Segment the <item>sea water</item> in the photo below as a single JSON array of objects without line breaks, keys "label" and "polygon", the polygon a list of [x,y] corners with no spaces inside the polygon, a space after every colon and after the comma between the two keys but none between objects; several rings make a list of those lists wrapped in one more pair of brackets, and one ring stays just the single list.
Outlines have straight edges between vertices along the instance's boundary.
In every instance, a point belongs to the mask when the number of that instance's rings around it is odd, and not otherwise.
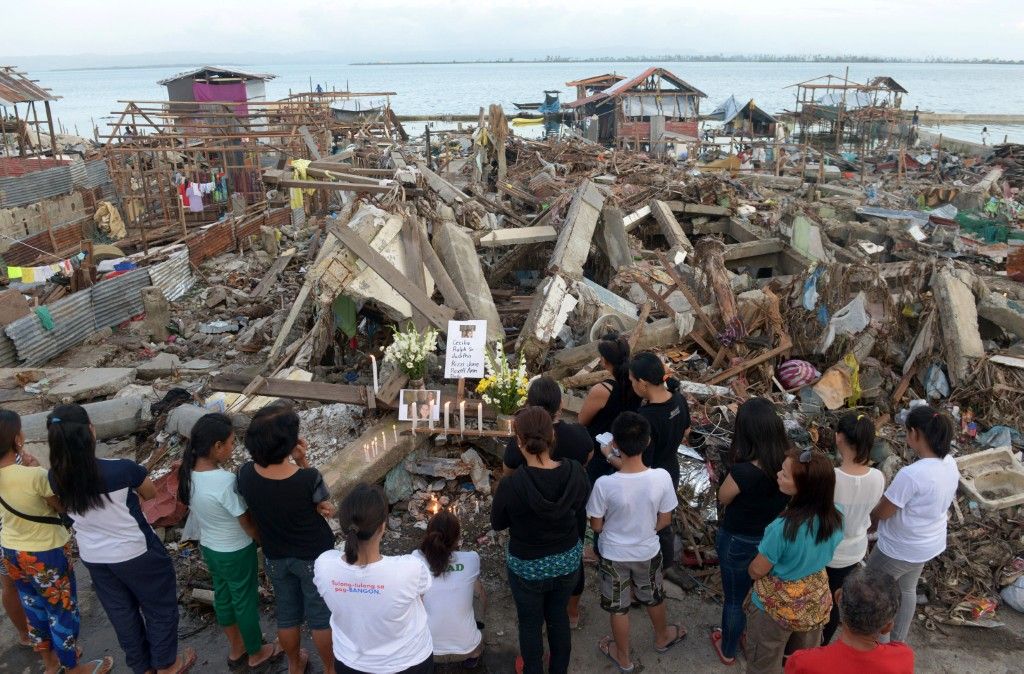
[{"label": "sea water", "polygon": [[[272,73],[278,76],[266,84],[267,99],[276,99],[320,85],[325,89],[397,93],[390,101],[398,115],[473,114],[492,103],[501,104],[511,116],[514,103],[542,101],[544,89],[560,89],[563,103],[575,100],[575,89],[564,86],[566,82],[610,71],[630,78],[650,65],[663,66],[705,94],[700,111],[707,114],[731,94],[741,101],[752,99],[769,113],[795,109],[796,84],[828,74],[843,78],[847,66],[837,63],[699,62],[646,63],[601,62],[597,63],[492,63],[388,65],[233,63],[243,70]],[[916,106],[925,111],[1024,115],[1024,65],[947,64],[943,63],[857,63],[850,66],[849,79],[862,82],[877,75],[889,75],[910,92],[903,96],[902,109],[911,111]],[[53,104],[54,113],[67,130],[91,137],[93,124],[99,125],[101,136],[123,106],[122,100],[165,101],[167,90],[156,82],[190,68],[182,66],[85,70],[33,70],[31,76],[63,98]],[[987,125],[993,142],[1009,141],[1024,142],[1024,125]],[[980,142],[980,125],[950,125],[935,129],[951,137]]]}]

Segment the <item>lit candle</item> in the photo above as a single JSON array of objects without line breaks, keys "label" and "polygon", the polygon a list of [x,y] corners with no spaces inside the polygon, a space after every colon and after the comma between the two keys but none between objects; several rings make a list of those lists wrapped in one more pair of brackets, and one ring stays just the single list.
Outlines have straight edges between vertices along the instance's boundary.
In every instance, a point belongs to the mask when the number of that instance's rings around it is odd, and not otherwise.
[{"label": "lit candle", "polygon": [[478,403],[478,430],[483,432],[483,414],[482,403]]},{"label": "lit candle", "polygon": [[479,501],[480,500],[475,497],[474,496],[475,514],[479,514],[480,510],[480,506]]},{"label": "lit candle", "polygon": [[449,431],[450,423],[450,401],[446,401],[444,407],[444,425],[445,435],[447,435]]},{"label": "lit candle", "polygon": [[375,356],[371,355],[372,374],[373,382],[373,389],[375,394],[379,391],[378,378],[378,373],[377,364]]},{"label": "lit candle", "polygon": [[380,445],[382,449],[386,449],[386,436],[384,432],[381,432],[380,439]]},{"label": "lit candle", "polygon": [[399,439],[397,431],[397,424],[393,424],[393,431],[394,437],[396,444],[399,440]]},{"label": "lit candle", "polygon": [[507,426],[507,433],[509,437],[513,437],[513,424],[512,419],[508,419],[506,420]]},{"label": "lit candle", "polygon": [[466,401],[464,400],[459,403],[460,411],[460,436],[464,435],[465,427],[465,411]]},{"label": "lit candle", "polygon": [[365,443],[363,446],[364,456],[367,461],[371,460],[370,459],[369,449],[367,445]]}]

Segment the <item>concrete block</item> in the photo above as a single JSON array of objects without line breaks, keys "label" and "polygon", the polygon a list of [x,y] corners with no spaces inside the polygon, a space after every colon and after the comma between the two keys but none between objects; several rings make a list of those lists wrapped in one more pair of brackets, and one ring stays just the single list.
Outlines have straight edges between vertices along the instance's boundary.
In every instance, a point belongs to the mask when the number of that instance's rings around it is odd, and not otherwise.
[{"label": "concrete block", "polygon": [[978,303],[977,310],[979,316],[994,323],[1008,332],[1015,335],[1019,338],[1024,338],[1024,303],[1009,299],[1000,294],[991,292]]},{"label": "concrete block", "polygon": [[534,227],[512,228],[492,231],[480,238],[480,246],[485,247],[497,247],[533,243],[540,243],[554,241],[559,237],[553,226],[536,226]]},{"label": "concrete block", "polygon": [[951,383],[956,386],[967,376],[971,359],[979,359],[985,356],[985,351],[978,327],[978,313],[974,295],[970,287],[949,269],[944,268],[937,271],[933,276],[931,284],[935,297],[942,332],[942,336]]},{"label": "concrete block", "polygon": [[[396,442],[393,438],[393,431],[396,421],[395,416],[386,417],[379,423],[369,428],[358,438],[351,442],[325,463],[321,464],[320,469],[326,484],[335,500],[343,498],[360,482],[375,483],[384,478],[390,470],[400,463],[414,451],[425,446],[429,435],[400,435]],[[382,448],[379,443],[375,453],[370,450],[364,452],[363,446],[369,447],[375,438],[379,439],[382,435],[386,439]]]},{"label": "concrete block", "polygon": [[186,405],[175,407],[168,415],[166,423],[165,430],[169,432],[173,432],[185,438],[190,437],[192,429],[197,421],[203,416],[210,413],[210,410],[194,405]]},{"label": "concrete block", "polygon": [[160,353],[152,359],[141,364],[136,369],[136,374],[139,379],[146,380],[151,380],[174,375],[181,365],[180,358],[176,355],[169,353]]},{"label": "concrete block", "polygon": [[[135,432],[149,419],[149,403],[140,397],[126,397],[83,405],[95,429],[98,440],[125,436]],[[22,416],[22,428],[28,442],[45,442],[47,438],[46,422],[47,412]]]},{"label": "concrete block", "polygon": [[455,286],[468,305],[471,319],[487,320],[487,333],[489,341],[503,341],[505,337],[504,329],[485,276],[472,238],[467,232],[453,223],[444,221],[438,224],[434,232],[433,245],[439,257],[448,271]]},{"label": "concrete block", "polygon": [[590,247],[605,198],[592,181],[583,181],[578,189],[571,203],[548,266],[550,270],[557,271],[575,279],[582,278],[583,267],[589,257]]},{"label": "concrete block", "polygon": [[114,395],[121,389],[129,384],[134,380],[136,371],[134,368],[89,368],[81,370],[72,371],[49,390],[46,395],[47,401],[54,403],[75,402],[100,398]]}]

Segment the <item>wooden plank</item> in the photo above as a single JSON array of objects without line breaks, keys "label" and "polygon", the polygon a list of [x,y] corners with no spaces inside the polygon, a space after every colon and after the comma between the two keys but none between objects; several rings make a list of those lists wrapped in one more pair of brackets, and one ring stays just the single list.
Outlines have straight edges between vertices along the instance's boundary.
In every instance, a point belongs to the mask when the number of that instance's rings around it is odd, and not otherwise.
[{"label": "wooden plank", "polygon": [[321,189],[379,194],[393,192],[398,188],[398,183],[393,183],[389,185],[335,182],[327,181],[307,181],[287,179],[282,179],[274,183],[268,180],[269,184],[274,184],[278,187],[285,188]]},{"label": "wooden plank", "polygon": [[449,321],[454,318],[454,313],[451,309],[437,305],[419,288],[381,254],[375,250],[354,231],[346,227],[329,226],[329,231],[343,243],[351,251],[405,298],[415,308],[422,312],[428,321],[442,332],[446,332]]},{"label": "wooden plank", "polygon": [[540,226],[536,227],[511,228],[492,231],[480,238],[479,245],[486,247],[495,247],[548,242],[557,240],[558,234],[554,227],[548,226]]},{"label": "wooden plank", "polygon": [[424,224],[417,219],[416,224],[417,233],[420,240],[420,250],[427,269],[441,293],[447,305],[455,311],[457,316],[464,318],[469,318],[469,309],[467,303],[458,290],[430,242]]},{"label": "wooden plank", "polygon": [[[263,379],[261,383],[248,394],[277,398],[285,398],[297,400],[310,400],[328,403],[341,403],[367,406],[367,388],[363,386],[342,385],[323,382],[308,382],[283,379]],[[248,389],[253,380],[243,375],[235,374],[222,374],[210,380],[210,390],[235,393],[242,393]]]},{"label": "wooden plank", "polygon": [[[420,245],[420,241],[417,230],[418,226],[417,219],[414,214],[408,214],[404,220],[400,235],[405,256],[407,277],[418,288],[426,294],[426,284],[423,273],[423,262]],[[416,328],[421,331],[428,327],[428,321],[422,312],[413,306],[413,322]]]},{"label": "wooden plank", "polygon": [[321,160],[322,156],[321,152],[316,141],[312,135],[309,129],[305,124],[298,127],[299,133],[310,152],[311,155],[314,160]]},{"label": "wooden plank", "polygon": [[276,258],[270,268],[250,295],[251,300],[257,300],[267,293],[276,281],[278,277],[286,268],[296,253],[296,248],[291,248]]}]

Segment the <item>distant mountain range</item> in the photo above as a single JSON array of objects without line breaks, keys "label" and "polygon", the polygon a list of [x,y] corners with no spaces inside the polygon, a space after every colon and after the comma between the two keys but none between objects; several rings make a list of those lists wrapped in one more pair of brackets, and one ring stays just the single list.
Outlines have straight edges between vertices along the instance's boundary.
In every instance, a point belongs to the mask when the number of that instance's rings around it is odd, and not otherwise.
[{"label": "distant mountain range", "polygon": [[394,61],[384,60],[356,62],[349,64],[354,66],[387,65],[491,64],[508,63],[604,63],[627,62],[764,62],[787,63],[924,63],[1022,65],[1024,60],[989,59],[977,58],[972,59],[936,57],[918,58],[873,56],[869,55],[791,55],[757,54],[728,55],[724,54],[703,55],[687,54],[661,54],[655,55],[621,56],[548,56],[541,58],[517,59],[513,58],[499,59]]}]

